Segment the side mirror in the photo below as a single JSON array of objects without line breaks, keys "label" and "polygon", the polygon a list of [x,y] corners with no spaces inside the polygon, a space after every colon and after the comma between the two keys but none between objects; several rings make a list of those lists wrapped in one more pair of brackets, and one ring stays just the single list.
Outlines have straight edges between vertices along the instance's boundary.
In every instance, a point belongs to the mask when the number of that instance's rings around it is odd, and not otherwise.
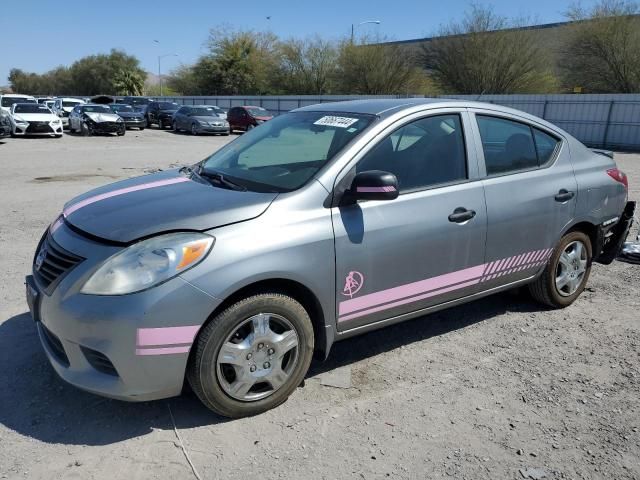
[{"label": "side mirror", "polygon": [[345,198],[354,202],[358,200],[393,200],[397,198],[399,194],[397,177],[393,174],[388,172],[376,170],[362,172],[357,174],[353,180],[350,189],[345,194]]}]

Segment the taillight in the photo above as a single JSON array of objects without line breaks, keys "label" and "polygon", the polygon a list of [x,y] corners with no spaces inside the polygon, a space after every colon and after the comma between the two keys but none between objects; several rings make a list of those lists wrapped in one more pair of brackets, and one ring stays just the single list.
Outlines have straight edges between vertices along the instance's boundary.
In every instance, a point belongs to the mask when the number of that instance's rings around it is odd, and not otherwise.
[{"label": "taillight", "polygon": [[617,168],[607,169],[607,174],[616,181],[623,184],[624,185],[627,190],[628,188],[628,178],[626,174]]}]

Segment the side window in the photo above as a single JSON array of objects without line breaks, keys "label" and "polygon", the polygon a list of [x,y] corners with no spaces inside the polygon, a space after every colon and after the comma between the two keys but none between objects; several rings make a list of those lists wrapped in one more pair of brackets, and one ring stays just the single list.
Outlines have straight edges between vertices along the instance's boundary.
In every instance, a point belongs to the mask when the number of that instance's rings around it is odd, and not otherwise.
[{"label": "side window", "polygon": [[535,144],[538,156],[540,166],[546,165],[548,163],[554,158],[554,155],[560,143],[560,140],[540,130],[533,128]]},{"label": "side window", "polygon": [[433,116],[417,120],[401,127],[382,140],[360,160],[356,168],[357,172],[372,170],[380,170],[392,173],[397,177],[401,193],[440,184],[467,179],[466,156],[461,120],[458,114]]},{"label": "side window", "polygon": [[476,115],[480,132],[488,175],[498,174],[539,167],[531,129],[528,125],[514,121],[488,116]]}]

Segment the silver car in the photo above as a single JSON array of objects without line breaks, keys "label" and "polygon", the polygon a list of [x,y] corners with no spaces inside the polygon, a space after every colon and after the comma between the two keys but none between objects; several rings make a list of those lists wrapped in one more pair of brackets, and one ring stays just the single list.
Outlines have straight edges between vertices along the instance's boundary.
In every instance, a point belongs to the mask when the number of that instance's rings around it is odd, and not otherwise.
[{"label": "silver car", "polygon": [[179,395],[186,378],[203,404],[224,416],[238,417],[256,414],[281,404],[302,383],[314,353],[325,358],[336,341],[525,284],[535,299],[552,308],[568,307],[583,292],[593,262],[609,263],[615,258],[629,230],[635,204],[627,201],[627,179],[607,152],[591,151],[564,131],[532,115],[494,105],[449,100],[405,99],[356,101],[309,106],[278,117],[241,136],[196,165],[127,180],[93,190],[70,201],[42,237],[26,285],[28,302],[43,346],[54,369],[64,380],[85,390],[117,399],[142,401]]}]

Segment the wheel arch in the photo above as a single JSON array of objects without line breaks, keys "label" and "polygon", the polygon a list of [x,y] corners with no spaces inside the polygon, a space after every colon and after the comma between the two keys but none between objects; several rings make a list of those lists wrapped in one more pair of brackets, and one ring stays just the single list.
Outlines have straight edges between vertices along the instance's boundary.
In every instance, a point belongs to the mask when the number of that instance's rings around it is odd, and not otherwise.
[{"label": "wheel arch", "polygon": [[287,295],[299,302],[309,314],[314,332],[314,355],[322,359],[327,358],[333,339],[333,330],[327,323],[325,313],[318,298],[310,288],[295,280],[284,278],[270,278],[259,280],[241,287],[228,294],[224,299],[211,313],[198,332],[197,338],[205,325],[227,308],[242,299],[256,294],[269,292]]}]

